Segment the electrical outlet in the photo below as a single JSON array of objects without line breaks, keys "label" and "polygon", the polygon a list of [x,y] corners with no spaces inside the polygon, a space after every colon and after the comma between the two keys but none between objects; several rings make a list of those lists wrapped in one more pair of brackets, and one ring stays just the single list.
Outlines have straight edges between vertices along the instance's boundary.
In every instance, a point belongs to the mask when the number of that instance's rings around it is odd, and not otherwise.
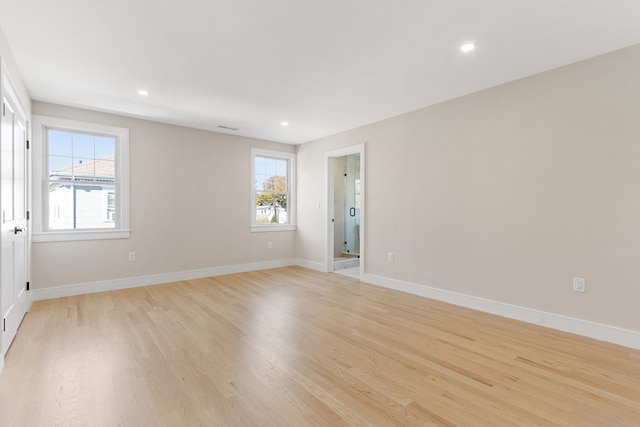
[{"label": "electrical outlet", "polygon": [[585,292],[586,288],[586,286],[585,279],[583,278],[574,277],[573,280],[573,291],[578,292]]},{"label": "electrical outlet", "polygon": [[133,251],[132,251],[128,253],[128,261],[130,261],[131,262],[136,260],[136,253]]},{"label": "electrical outlet", "polygon": [[389,262],[393,262],[394,260],[394,253],[392,252],[388,252],[388,254],[387,261]]},{"label": "electrical outlet", "polygon": [[270,240],[267,244],[267,248],[270,249],[274,248],[273,247],[273,244]]}]

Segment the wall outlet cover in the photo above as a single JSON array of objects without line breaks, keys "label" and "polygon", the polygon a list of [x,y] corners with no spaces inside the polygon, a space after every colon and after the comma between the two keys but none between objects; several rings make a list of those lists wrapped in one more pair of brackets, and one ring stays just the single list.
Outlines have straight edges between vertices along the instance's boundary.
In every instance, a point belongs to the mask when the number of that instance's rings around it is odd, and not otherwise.
[{"label": "wall outlet cover", "polygon": [[586,288],[586,283],[584,278],[573,277],[573,291],[578,292],[585,292]]}]

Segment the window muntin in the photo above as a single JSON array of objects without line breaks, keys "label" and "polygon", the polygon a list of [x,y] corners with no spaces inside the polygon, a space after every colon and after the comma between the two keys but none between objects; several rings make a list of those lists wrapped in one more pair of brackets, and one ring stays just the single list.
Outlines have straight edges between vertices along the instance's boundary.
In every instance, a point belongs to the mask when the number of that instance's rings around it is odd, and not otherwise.
[{"label": "window muntin", "polygon": [[278,229],[295,229],[295,193],[294,189],[295,177],[295,154],[254,149],[252,153],[252,175],[253,179],[252,196],[252,231],[260,231]]}]

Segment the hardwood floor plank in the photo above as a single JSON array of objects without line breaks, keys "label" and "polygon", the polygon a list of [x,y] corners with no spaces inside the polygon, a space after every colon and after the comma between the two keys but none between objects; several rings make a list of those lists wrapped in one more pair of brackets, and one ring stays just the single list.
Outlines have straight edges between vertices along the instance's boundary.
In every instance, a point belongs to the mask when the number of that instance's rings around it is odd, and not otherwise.
[{"label": "hardwood floor plank", "polygon": [[35,302],[6,357],[4,371],[0,376],[0,426],[92,425],[97,426],[361,426],[640,426],[640,352],[634,350],[361,283],[349,277],[290,267]]}]

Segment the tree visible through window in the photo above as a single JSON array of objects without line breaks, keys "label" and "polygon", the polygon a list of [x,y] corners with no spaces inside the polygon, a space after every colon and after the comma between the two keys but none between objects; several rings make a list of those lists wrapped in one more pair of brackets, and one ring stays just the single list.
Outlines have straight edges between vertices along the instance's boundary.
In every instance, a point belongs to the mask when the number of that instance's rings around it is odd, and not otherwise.
[{"label": "tree visible through window", "polygon": [[287,210],[288,192],[288,160],[256,156],[255,159],[255,173],[256,185],[255,189],[256,197],[256,224],[288,224]]}]

